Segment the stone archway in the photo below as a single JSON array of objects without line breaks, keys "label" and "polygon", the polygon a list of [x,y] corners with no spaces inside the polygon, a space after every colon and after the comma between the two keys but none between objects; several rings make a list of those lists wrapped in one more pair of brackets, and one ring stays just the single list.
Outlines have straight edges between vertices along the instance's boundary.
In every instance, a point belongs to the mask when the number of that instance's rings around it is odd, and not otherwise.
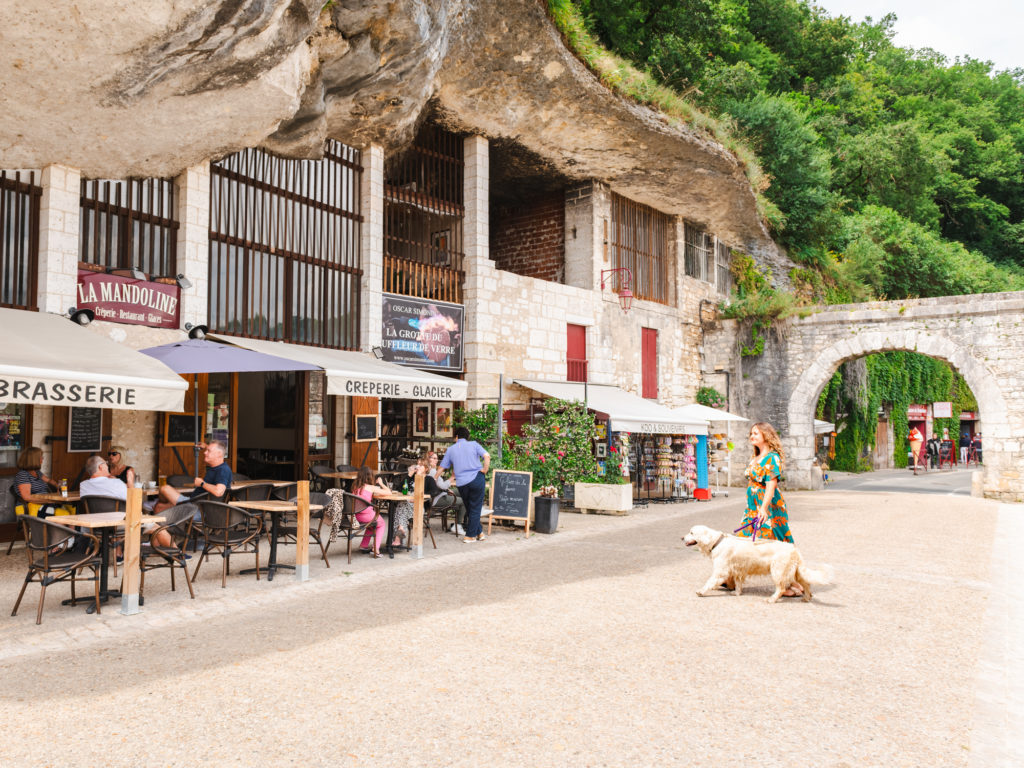
[{"label": "stone archway", "polygon": [[946,361],[962,375],[979,403],[983,434],[986,440],[983,486],[986,494],[1006,498],[1005,490],[1019,501],[1024,492],[1004,488],[1007,473],[1012,474],[1022,468],[1009,466],[1010,457],[1001,448],[1005,441],[1014,438],[1007,404],[994,373],[962,343],[940,332],[915,330],[906,330],[895,333],[874,331],[852,335],[821,350],[815,361],[801,373],[791,394],[788,406],[788,432],[783,438],[788,455],[787,477],[795,487],[810,488],[813,483],[812,469],[814,450],[813,416],[820,394],[836,370],[845,362],[875,353],[898,350],[911,351]]}]

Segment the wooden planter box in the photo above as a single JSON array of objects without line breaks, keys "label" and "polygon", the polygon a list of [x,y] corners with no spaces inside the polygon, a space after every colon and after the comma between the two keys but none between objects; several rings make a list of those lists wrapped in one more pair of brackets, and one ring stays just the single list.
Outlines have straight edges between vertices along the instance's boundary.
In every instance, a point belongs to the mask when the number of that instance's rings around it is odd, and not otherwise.
[{"label": "wooden planter box", "polygon": [[574,486],[574,506],[583,513],[594,512],[610,514],[625,514],[633,508],[632,485],[628,483],[618,484],[584,483],[576,482]]}]

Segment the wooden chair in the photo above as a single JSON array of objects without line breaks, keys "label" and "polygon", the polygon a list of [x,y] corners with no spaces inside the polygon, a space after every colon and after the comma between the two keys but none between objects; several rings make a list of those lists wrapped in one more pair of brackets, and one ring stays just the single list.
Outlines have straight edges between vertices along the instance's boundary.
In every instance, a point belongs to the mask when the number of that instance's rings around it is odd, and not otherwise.
[{"label": "wooden chair", "polygon": [[[181,568],[192,599],[194,599],[194,591],[187,569],[185,547],[191,536],[196,505],[191,504],[178,504],[164,511],[165,523],[143,534],[143,542],[140,554],[140,578],[139,605],[144,604],[145,575],[149,571],[161,568],[170,568],[171,591],[175,591],[175,567]],[[165,531],[171,536],[172,542],[170,546],[160,546],[153,543],[153,536]]]},{"label": "wooden chair", "polygon": [[[76,603],[75,584],[79,581],[93,581],[96,613],[100,614],[99,570],[103,565],[99,556],[100,544],[98,537],[87,532],[75,530],[45,518],[21,514],[17,517],[22,523],[29,563],[28,571],[11,615],[15,617],[28,584],[34,580],[39,580],[41,590],[37,613],[36,624],[41,624],[46,588],[59,581],[71,581],[71,605]],[[74,552],[70,546],[72,539],[86,542],[85,552]],[[80,571],[85,568],[92,570],[92,577],[80,578]]]},{"label": "wooden chair", "polygon": [[220,502],[201,500],[196,503],[200,510],[202,521],[199,527],[205,540],[204,548],[191,577],[194,581],[202,564],[212,551],[219,551],[222,557],[222,588],[226,587],[226,577],[229,571],[231,554],[255,554],[256,564],[256,577],[259,581],[259,544],[263,527],[261,516]]}]

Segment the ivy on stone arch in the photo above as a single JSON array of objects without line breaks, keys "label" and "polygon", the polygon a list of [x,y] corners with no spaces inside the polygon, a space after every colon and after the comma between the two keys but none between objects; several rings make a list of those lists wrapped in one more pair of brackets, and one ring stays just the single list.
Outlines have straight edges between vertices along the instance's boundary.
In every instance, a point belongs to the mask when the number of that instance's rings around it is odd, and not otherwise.
[{"label": "ivy on stone arch", "polygon": [[977,410],[976,399],[963,378],[947,362],[909,351],[893,351],[869,355],[861,360],[844,363],[827,383],[818,400],[816,416],[836,423],[837,435],[832,468],[841,471],[869,471],[872,467],[869,451],[874,446],[879,408],[890,403],[893,432],[893,458],[896,467],[907,467],[907,436],[908,432],[907,407],[913,403],[951,401],[953,418],[934,419],[934,429],[941,435],[943,428],[948,428],[950,436],[958,448],[960,428],[959,412]]}]

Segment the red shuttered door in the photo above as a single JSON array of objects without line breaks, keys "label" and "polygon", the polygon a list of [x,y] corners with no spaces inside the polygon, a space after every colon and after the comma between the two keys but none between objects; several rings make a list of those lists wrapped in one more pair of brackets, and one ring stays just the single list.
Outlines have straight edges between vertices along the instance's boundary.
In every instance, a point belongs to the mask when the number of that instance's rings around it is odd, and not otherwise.
[{"label": "red shuttered door", "polygon": [[649,328],[642,328],[642,394],[644,398],[654,399],[658,398],[658,353],[657,348],[658,330]]},{"label": "red shuttered door", "polygon": [[583,382],[587,381],[586,327],[581,325],[567,324],[567,381]]}]

